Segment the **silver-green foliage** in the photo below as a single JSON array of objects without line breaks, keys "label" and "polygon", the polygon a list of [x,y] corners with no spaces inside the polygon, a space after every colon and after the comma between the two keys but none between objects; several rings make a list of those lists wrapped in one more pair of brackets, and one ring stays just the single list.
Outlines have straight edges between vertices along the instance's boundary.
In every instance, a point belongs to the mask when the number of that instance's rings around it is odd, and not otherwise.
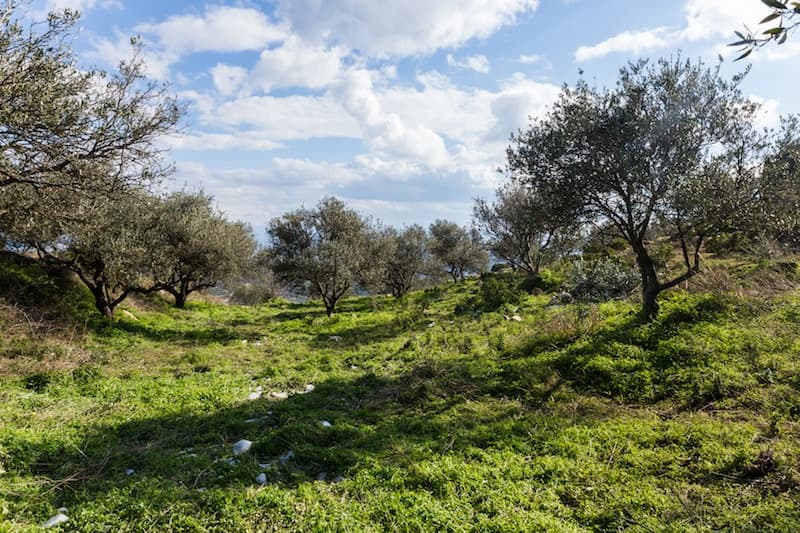
[{"label": "silver-green foliage", "polygon": [[335,197],[326,197],[313,209],[302,208],[285,214],[270,221],[267,229],[270,240],[270,262],[277,279],[300,293],[309,290],[311,295],[322,298],[328,316],[332,314],[338,301],[362,281],[372,277],[375,270],[381,267],[382,257],[375,255],[375,234],[369,221]]}]

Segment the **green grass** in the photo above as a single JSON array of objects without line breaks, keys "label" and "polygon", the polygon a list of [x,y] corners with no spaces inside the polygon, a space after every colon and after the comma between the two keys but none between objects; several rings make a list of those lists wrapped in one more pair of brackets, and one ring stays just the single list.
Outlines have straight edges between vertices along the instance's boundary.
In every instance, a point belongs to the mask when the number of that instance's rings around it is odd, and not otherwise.
[{"label": "green grass", "polygon": [[[800,435],[800,299],[792,292],[761,298],[728,294],[674,292],[663,301],[661,319],[645,326],[636,321],[636,305],[617,301],[598,305],[548,306],[549,296],[524,296],[515,312],[522,322],[503,319],[512,309],[483,312],[471,307],[481,294],[477,282],[411,294],[399,301],[379,297],[347,299],[330,319],[319,305],[282,302],[251,308],[192,303],[182,312],[155,303],[109,322],[91,319],[77,337],[20,331],[3,337],[0,352],[0,531],[34,531],[62,505],[70,518],[63,531],[649,531],[790,531],[799,529]],[[230,465],[231,445],[242,437],[254,442],[251,450]],[[270,399],[270,392],[290,391],[286,400]],[[260,385],[265,395],[253,401],[246,399]],[[268,482],[261,488],[253,479],[263,470]],[[278,458],[290,450],[295,455],[284,463]]]}]

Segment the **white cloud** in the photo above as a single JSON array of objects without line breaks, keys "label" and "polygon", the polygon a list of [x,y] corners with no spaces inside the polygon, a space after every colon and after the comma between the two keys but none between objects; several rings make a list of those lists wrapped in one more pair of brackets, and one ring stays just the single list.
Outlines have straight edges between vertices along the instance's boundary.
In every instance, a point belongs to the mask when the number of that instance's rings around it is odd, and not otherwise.
[{"label": "white cloud", "polygon": [[271,140],[261,131],[245,131],[233,133],[210,133],[182,134],[169,137],[166,141],[170,148],[177,150],[189,150],[193,151],[200,150],[206,151],[211,150],[230,150],[234,149],[241,150],[270,151],[283,147],[280,143]]},{"label": "white cloud", "polygon": [[518,62],[524,64],[533,64],[541,62],[545,59],[542,55],[535,54],[531,55],[521,54],[518,59]]},{"label": "white cloud", "polygon": [[106,9],[111,8],[117,8],[121,7],[121,2],[118,0],[48,0],[46,4],[46,10],[50,11],[68,9],[77,11],[83,14],[97,7]]},{"label": "white cloud", "polygon": [[262,53],[258,62],[250,73],[248,83],[251,87],[263,89],[268,92],[273,88],[286,87],[324,88],[337,78],[340,70],[340,64],[344,51],[337,47],[328,48],[322,45],[308,45],[295,36],[290,36],[281,46],[266,50]]},{"label": "white cloud", "polygon": [[482,55],[469,56],[462,60],[456,60],[452,54],[447,54],[447,63],[450,67],[473,70],[480,73],[488,73],[490,69],[490,62],[486,56]]},{"label": "white cloud", "polygon": [[366,142],[375,150],[403,158],[411,158],[432,168],[443,168],[449,164],[449,155],[442,138],[430,128],[420,123],[409,125],[397,113],[385,113],[374,91],[370,71],[355,69],[346,73],[340,82],[333,88],[332,93],[346,110],[359,122]]},{"label": "white cloud", "polygon": [[633,54],[640,54],[647,50],[677,46],[682,43],[720,37],[734,39],[734,30],[743,28],[743,24],[754,25],[771,11],[763,3],[754,1],[708,0],[688,0],[684,7],[686,22],[682,28],[673,28],[661,27],[636,31],[626,31],[594,45],[579,47],[574,54],[577,62],[587,61],[617,52]]},{"label": "white cloud", "polygon": [[215,88],[223,96],[228,96],[236,92],[243,86],[247,79],[248,75],[248,71],[244,67],[227,65],[218,62],[210,71]]},{"label": "white cloud", "polygon": [[178,15],[170,17],[163,22],[155,24],[140,24],[134,29],[142,34],[155,36],[159,45],[169,51],[180,55],[205,51],[232,52],[262,49],[270,43],[280,41],[288,35],[286,29],[280,25],[273,24],[264,13],[256,9],[225,6],[208,7],[203,15]]},{"label": "white cloud", "polygon": [[[185,55],[200,52],[235,52],[261,50],[271,43],[283,40],[289,34],[283,25],[273,23],[258,9],[218,6],[209,8],[201,15],[178,15],[167,18],[164,22],[140,24],[134,27],[134,32],[141,36],[145,45],[143,52],[146,74],[154,79],[169,79],[170,67]],[[93,55],[111,66],[131,56],[130,36],[117,31],[115,37],[95,39]]]},{"label": "white cloud", "polygon": [[664,27],[649,30],[635,31],[626,31],[592,46],[580,46],[575,53],[575,59],[579,62],[587,61],[618,52],[638,54],[650,49],[667,47],[674,39],[674,34]]},{"label": "white cloud", "polygon": [[439,0],[432,2],[425,0],[387,0],[380,2],[369,0],[280,0],[278,13],[289,21],[293,30],[307,40],[315,42],[332,42],[374,56],[396,55],[401,56],[430,53],[441,48],[459,46],[471,38],[486,38],[503,26],[514,23],[519,16],[536,10],[539,0]]},{"label": "white cloud", "polygon": [[361,136],[361,129],[358,121],[342,108],[330,95],[320,96],[303,96],[295,95],[286,97],[260,96],[243,97],[227,101],[206,112],[201,118],[204,123],[214,126],[238,127],[247,126],[259,130],[269,139],[277,141],[329,137],[346,137],[357,138]]}]

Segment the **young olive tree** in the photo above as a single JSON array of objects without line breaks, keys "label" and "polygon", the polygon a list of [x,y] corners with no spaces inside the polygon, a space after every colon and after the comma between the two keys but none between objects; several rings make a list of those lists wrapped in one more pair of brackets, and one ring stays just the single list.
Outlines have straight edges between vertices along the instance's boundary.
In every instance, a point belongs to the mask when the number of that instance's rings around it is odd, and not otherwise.
[{"label": "young olive tree", "polygon": [[[754,200],[752,155],[748,148],[757,106],[743,97],[738,87],[741,76],[726,82],[716,70],[679,58],[655,62],[639,61],[622,68],[615,89],[598,89],[581,80],[574,89],[566,87],[546,117],[533,121],[527,131],[513,135],[507,153],[507,170],[512,179],[533,189],[558,217],[570,216],[580,222],[611,226],[619,237],[625,240],[635,255],[641,281],[644,318],[653,319],[658,313],[657,295],[700,272],[700,252],[704,240],[710,233],[747,220],[745,209]],[[685,271],[664,280],[658,271],[646,236],[656,222],[668,231],[682,255]]]},{"label": "young olive tree", "polygon": [[182,191],[176,192],[157,202],[150,214],[149,230],[150,234],[150,275],[155,285],[173,296],[175,308],[183,308],[189,295],[193,292],[213,287],[223,280],[240,276],[252,261],[257,246],[251,230],[245,223],[229,221],[212,206],[213,197],[202,192],[192,193]]},{"label": "young olive tree", "polygon": [[434,263],[455,281],[463,281],[469,273],[479,273],[486,270],[489,258],[487,253],[484,249],[479,232],[475,229],[469,230],[459,226],[456,223],[444,220],[437,220],[429,226],[430,242],[430,252]]},{"label": "young olive tree", "polygon": [[355,211],[350,209],[339,199],[327,196],[313,209],[300,209],[271,220],[267,229],[271,244],[269,253],[273,271],[279,280],[294,289],[301,291],[310,286],[312,295],[322,298],[327,315],[331,317],[338,301],[363,280],[369,278],[373,270],[380,267],[380,263],[374,255],[374,235],[369,221],[363,218]]},{"label": "young olive tree", "polygon": [[418,225],[412,225],[399,230],[391,227],[385,231],[384,236],[388,243],[386,250],[385,268],[384,275],[385,284],[394,297],[401,297],[412,289],[419,277],[427,272],[430,262],[428,248],[428,238],[424,228]]},{"label": "young olive tree", "polygon": [[551,262],[568,251],[576,243],[577,228],[570,226],[569,221],[560,220],[550,212],[533,190],[519,183],[511,182],[496,190],[496,201],[490,204],[484,199],[476,198],[473,215],[476,225],[488,238],[487,246],[491,253],[510,264],[513,269],[522,270],[531,274],[537,274],[542,265]]}]

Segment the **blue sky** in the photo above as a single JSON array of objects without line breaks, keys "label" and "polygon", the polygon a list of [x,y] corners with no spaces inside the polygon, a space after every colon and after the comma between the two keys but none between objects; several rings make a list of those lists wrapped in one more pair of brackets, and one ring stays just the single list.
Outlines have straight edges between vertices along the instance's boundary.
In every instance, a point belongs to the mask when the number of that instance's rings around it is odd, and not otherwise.
[{"label": "blue sky", "polygon": [[[138,34],[145,44],[148,75],[168,83],[189,109],[181,134],[165,140],[177,170],[169,187],[202,188],[215,196],[218,206],[232,218],[248,221],[262,240],[267,220],[302,205],[312,206],[325,195],[336,195],[358,210],[393,225],[430,222],[443,217],[468,225],[475,196],[490,197],[503,178],[495,170],[502,165],[509,134],[544,112],[564,83],[574,84],[580,71],[600,85],[613,85],[619,68],[633,58],[669,56],[678,52],[713,64],[722,53],[726,76],[742,70],[746,64],[731,63],[733,50],[724,46],[745,23],[753,25],[769,12],[759,0],[672,0],[643,2],[622,0],[302,0],[200,2],[187,0],[37,0],[31,10],[71,7],[83,13],[74,46],[84,63],[110,69],[130,53],[129,38]],[[780,114],[800,112],[797,90],[800,79],[800,33],[781,47],[763,48],[752,56],[752,69],[743,86],[745,93],[764,103],[763,125],[776,125]]]}]

